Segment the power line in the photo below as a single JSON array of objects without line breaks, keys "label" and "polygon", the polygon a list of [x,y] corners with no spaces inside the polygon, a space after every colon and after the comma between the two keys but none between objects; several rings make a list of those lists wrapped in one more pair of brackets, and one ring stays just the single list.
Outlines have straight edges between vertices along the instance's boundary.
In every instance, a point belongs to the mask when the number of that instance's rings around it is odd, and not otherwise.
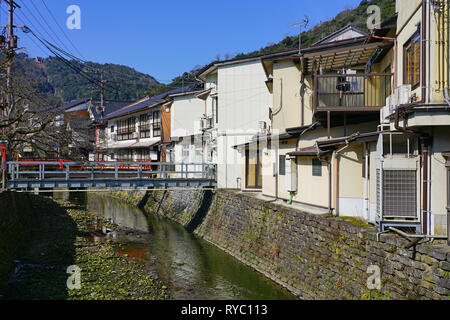
[{"label": "power line", "polygon": [[[50,46],[46,44],[46,42],[50,44],[47,40],[43,39],[40,39],[33,31],[29,29],[32,34],[53,54],[61,61],[65,64],[70,68],[76,72],[81,76],[93,84],[97,86],[101,86],[102,84],[100,80],[93,78],[86,74],[83,70],[66,59],[52,48],[52,47],[56,47],[53,44],[50,48]],[[116,93],[117,89],[113,87],[109,86],[110,87],[114,89],[112,90],[107,90],[114,93]]]},{"label": "power line", "polygon": [[41,0],[43,4],[49,13],[55,23],[61,31],[65,37],[81,57],[85,60],[87,59],[83,56],[83,55],[74,44],[67,35],[67,34],[64,29],[58,23],[56,19],[45,3],[44,0]]},{"label": "power line", "polygon": [[[27,4],[23,3],[24,8],[28,10],[28,11],[34,19],[39,25],[44,32],[55,42],[57,42],[55,39],[47,30],[42,24],[40,21],[26,5]],[[30,25],[35,29],[33,30],[38,30],[35,25],[31,22],[31,18],[30,20],[25,13],[25,11],[21,11],[21,12],[26,19],[30,22]],[[42,36],[41,32],[40,35]]]},{"label": "power line", "polygon": [[[58,39],[59,43],[68,51],[70,51],[61,40],[56,33],[48,23],[47,21],[36,6],[33,1],[30,1],[32,5],[44,22],[45,24],[54,35],[55,35],[56,39]],[[24,7],[25,7],[31,12],[28,8],[23,0],[21,0],[22,3]],[[33,13],[32,15],[34,16]],[[57,42],[56,40],[55,42]]]}]

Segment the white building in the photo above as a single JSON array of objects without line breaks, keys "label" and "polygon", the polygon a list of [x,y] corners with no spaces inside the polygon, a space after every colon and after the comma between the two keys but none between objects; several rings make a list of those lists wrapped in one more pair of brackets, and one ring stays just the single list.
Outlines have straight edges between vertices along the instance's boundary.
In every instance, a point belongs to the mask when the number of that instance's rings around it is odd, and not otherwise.
[{"label": "white building", "polygon": [[238,189],[241,185],[241,157],[238,151],[233,147],[238,144],[248,142],[254,135],[268,131],[270,122],[269,115],[272,99],[267,89],[265,82],[267,78],[259,56],[250,58],[234,59],[226,61],[213,62],[199,71],[198,78],[204,82],[207,90],[204,94],[198,96],[206,101],[206,117],[203,123],[205,147],[205,161],[209,163],[217,163],[217,182],[219,188]]},{"label": "white building", "polygon": [[145,160],[158,161],[159,157],[158,146],[161,141],[161,111],[162,97],[157,96],[152,98],[145,98],[137,102],[112,113],[107,117],[108,123],[106,130],[107,147],[108,151],[106,160],[113,161],[138,161]]},{"label": "white building", "polygon": [[[203,132],[201,126],[201,119],[205,113],[205,102],[196,96],[204,91],[202,83],[186,87],[186,91],[174,94],[168,96],[169,102],[165,104],[164,108],[170,108],[170,140],[171,144],[167,147],[168,161],[178,163],[194,163],[198,164],[203,163]],[[176,165],[176,171],[186,170],[180,165]],[[202,171],[201,166],[196,166],[195,171]],[[188,170],[194,170],[191,165]]]}]

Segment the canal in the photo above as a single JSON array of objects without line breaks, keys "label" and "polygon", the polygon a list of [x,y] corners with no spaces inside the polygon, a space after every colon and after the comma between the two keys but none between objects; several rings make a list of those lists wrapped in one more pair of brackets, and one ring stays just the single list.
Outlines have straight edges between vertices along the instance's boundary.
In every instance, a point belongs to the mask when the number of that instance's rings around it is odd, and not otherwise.
[{"label": "canal", "polygon": [[139,209],[112,198],[89,192],[78,193],[55,193],[55,197],[67,200],[85,208],[94,217],[101,217],[107,220],[133,232],[110,233],[106,236],[120,242],[122,250],[117,254],[124,256],[141,259],[148,263],[162,282],[167,286],[171,298],[179,300],[217,299],[226,300],[230,299],[245,300],[288,300],[297,298],[286,290],[265,277],[209,243],[188,232],[180,225],[158,216],[147,214]]}]

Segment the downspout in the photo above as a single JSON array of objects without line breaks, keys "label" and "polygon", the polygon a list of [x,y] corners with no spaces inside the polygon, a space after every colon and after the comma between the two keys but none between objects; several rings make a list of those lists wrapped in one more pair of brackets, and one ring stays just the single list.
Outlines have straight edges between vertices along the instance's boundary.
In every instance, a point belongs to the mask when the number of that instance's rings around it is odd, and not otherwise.
[{"label": "downspout", "polygon": [[422,182],[422,186],[423,190],[422,195],[422,234],[427,235],[429,230],[428,225],[428,159],[429,149],[428,141],[423,141],[422,146],[422,159],[423,163],[422,172],[423,177]]},{"label": "downspout", "polygon": [[[332,155],[330,159],[331,160],[324,160],[327,162],[328,178],[328,210],[331,215],[333,210],[332,207],[332,174],[331,167]],[[316,140],[316,142],[315,146],[317,154],[317,157],[321,162],[322,160],[320,153],[320,150]]]},{"label": "downspout", "polygon": [[[334,201],[335,215],[338,216],[339,214],[339,206],[338,202],[339,190],[339,171],[340,157],[340,153],[346,149],[350,146],[350,142],[354,140],[356,136],[352,136],[345,140],[346,145],[334,152],[335,164],[335,169],[334,173],[335,177],[334,182],[334,187],[335,191],[334,196]],[[331,177],[330,179],[330,187],[331,185]],[[330,198],[332,192],[330,190]],[[331,164],[331,159],[330,161],[330,166]]]},{"label": "downspout", "polygon": [[369,202],[369,159],[370,153],[369,149],[369,145],[366,141],[365,146],[365,160],[364,158],[365,164],[365,176],[364,197],[364,210],[366,221],[370,221]]},{"label": "downspout", "polygon": [[398,64],[397,60],[398,60],[397,54],[398,50],[398,45],[397,38],[387,37],[382,37],[374,35],[373,33],[375,28],[371,34],[371,37],[378,39],[384,40],[393,41],[394,46],[394,50],[393,54],[394,58],[393,57],[394,63],[394,81],[392,91],[396,89],[397,88],[397,84]]},{"label": "downspout", "polygon": [[300,125],[303,126],[305,121],[304,118],[304,110],[305,106],[304,99],[305,101],[304,94],[305,96],[306,86],[304,80],[304,59],[302,56],[300,59],[301,70],[300,81],[300,91],[301,107],[300,111],[301,113],[300,117],[301,117],[300,121]]}]

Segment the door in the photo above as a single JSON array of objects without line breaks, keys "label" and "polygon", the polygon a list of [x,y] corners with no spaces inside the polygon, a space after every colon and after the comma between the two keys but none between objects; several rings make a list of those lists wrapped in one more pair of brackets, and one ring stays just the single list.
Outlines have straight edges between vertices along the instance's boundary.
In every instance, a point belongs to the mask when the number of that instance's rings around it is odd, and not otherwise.
[{"label": "door", "polygon": [[247,148],[245,156],[246,164],[246,188],[255,189],[262,189],[262,170],[261,153],[259,149],[259,145],[255,148]]}]

